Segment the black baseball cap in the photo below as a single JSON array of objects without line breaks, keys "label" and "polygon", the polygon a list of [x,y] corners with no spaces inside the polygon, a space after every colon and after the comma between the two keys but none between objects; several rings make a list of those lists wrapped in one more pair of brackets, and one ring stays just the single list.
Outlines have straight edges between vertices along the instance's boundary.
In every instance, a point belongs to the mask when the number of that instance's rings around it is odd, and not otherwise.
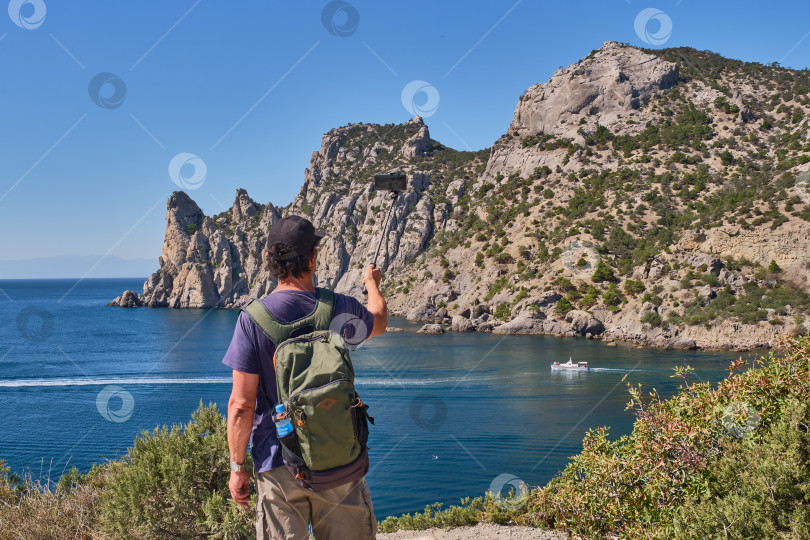
[{"label": "black baseball cap", "polygon": [[300,256],[308,257],[312,250],[325,235],[323,231],[317,230],[309,220],[301,216],[293,215],[282,218],[278,221],[270,228],[266,243],[266,249],[270,249],[274,245],[279,244],[283,244],[290,247]]}]

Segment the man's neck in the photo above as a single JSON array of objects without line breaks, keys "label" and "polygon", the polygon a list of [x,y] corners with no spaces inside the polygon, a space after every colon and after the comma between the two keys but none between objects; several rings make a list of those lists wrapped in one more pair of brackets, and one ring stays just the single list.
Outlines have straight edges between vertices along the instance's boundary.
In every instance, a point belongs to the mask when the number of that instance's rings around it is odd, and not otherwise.
[{"label": "man's neck", "polygon": [[284,279],[280,279],[277,286],[274,291],[293,290],[311,292],[315,292],[316,289],[313,283],[313,274],[306,274],[300,277],[289,277]]}]

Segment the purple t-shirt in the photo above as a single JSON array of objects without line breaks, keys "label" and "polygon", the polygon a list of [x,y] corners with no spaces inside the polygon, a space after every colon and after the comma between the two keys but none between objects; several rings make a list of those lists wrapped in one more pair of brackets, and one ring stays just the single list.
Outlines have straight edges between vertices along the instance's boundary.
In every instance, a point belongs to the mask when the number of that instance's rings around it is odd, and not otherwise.
[{"label": "purple t-shirt", "polygon": [[[263,333],[245,312],[240,312],[232,340],[223,360],[224,364],[235,370],[260,375],[251,441],[251,450],[255,470],[260,473],[283,465],[281,451],[274,424],[267,405],[268,400],[272,407],[278,403],[274,365],[273,360],[276,344]],[[339,294],[334,294],[334,306],[331,330],[343,335],[348,346],[353,349],[370,335],[374,322],[373,315],[354,298]],[[293,290],[285,290],[272,293],[260,300],[275,319],[284,323],[292,322],[312,314],[316,306],[316,293]]]}]

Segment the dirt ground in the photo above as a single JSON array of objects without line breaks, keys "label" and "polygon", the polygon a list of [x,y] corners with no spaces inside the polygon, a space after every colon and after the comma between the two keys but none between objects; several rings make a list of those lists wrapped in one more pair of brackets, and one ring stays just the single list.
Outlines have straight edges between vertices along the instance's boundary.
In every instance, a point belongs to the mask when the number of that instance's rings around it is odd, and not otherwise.
[{"label": "dirt ground", "polygon": [[449,529],[430,529],[419,531],[399,531],[392,533],[378,533],[377,540],[470,540],[477,539],[516,540],[562,540],[572,538],[565,533],[554,531],[550,531],[527,527],[497,525],[493,524],[479,524],[475,526],[461,527]]}]

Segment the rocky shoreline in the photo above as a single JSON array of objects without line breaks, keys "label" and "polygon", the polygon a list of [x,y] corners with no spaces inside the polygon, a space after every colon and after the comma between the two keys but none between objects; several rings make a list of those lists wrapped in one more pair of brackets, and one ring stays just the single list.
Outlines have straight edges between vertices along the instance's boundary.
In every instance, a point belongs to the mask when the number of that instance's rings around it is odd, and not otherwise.
[{"label": "rocky shoreline", "polygon": [[468,310],[457,315],[449,316],[446,309],[437,308],[434,317],[425,317],[426,308],[422,307],[407,314],[398,314],[413,322],[425,322],[415,333],[440,335],[449,332],[480,332],[507,335],[546,335],[561,337],[595,339],[603,341],[609,346],[614,346],[620,343],[637,346],[668,350],[694,350],[698,349],[743,351],[771,348],[771,343],[754,339],[735,342],[714,343],[709,340],[698,340],[682,335],[668,335],[662,332],[650,333],[630,333],[618,328],[605,329],[602,322],[591,314],[583,311],[573,310],[560,319],[545,318],[541,315],[522,315],[507,322],[498,321],[490,314],[487,306],[480,304],[478,317],[471,317]]},{"label": "rocky shoreline", "polygon": [[[618,343],[668,350],[692,350],[699,349],[744,351],[771,348],[770,342],[751,339],[740,341],[712,342],[707,339],[698,340],[682,335],[668,335],[664,332],[648,333],[629,333],[620,328],[606,329],[602,321],[587,311],[571,310],[563,318],[552,318],[540,309],[534,309],[532,313],[519,316],[507,322],[501,321],[491,314],[488,305],[480,304],[451,316],[445,308],[436,308],[428,303],[405,313],[391,313],[395,316],[405,316],[410,322],[425,322],[415,333],[432,334],[478,332],[508,335],[549,335],[557,337],[580,337],[603,340],[608,346],[614,346]],[[135,291],[128,290],[106,305],[124,307],[143,307],[143,303]],[[545,296],[544,303],[553,305],[558,299],[554,294]],[[388,332],[405,332],[403,328],[391,327]]]}]

